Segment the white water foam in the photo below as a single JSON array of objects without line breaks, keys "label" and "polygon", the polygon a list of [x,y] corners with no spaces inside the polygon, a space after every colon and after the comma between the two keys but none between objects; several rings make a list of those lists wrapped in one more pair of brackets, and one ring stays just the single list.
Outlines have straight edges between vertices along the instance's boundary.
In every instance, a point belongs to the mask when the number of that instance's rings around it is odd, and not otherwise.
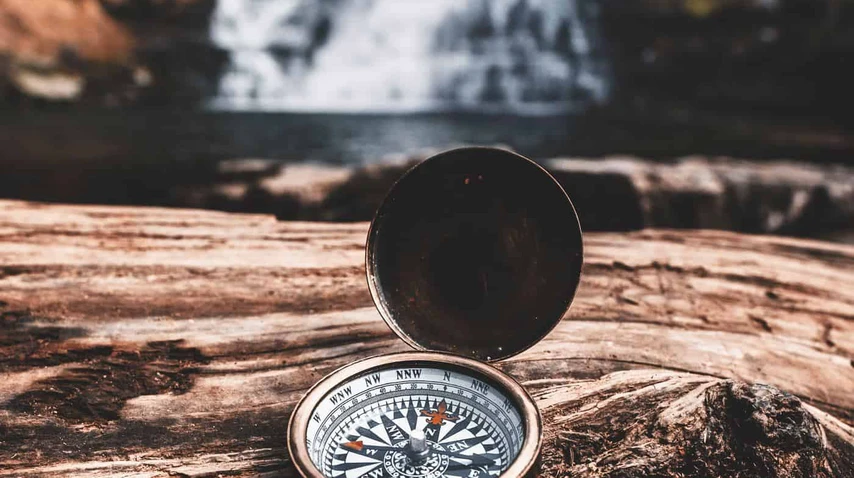
[{"label": "white water foam", "polygon": [[607,67],[594,47],[599,41],[595,34],[595,4],[584,3],[585,13],[577,0],[218,0],[211,27],[211,39],[230,54],[230,63],[220,82],[219,95],[210,103],[214,109],[276,111],[343,112],[409,112],[456,110],[550,114],[565,111],[586,102],[604,100],[608,93]]}]

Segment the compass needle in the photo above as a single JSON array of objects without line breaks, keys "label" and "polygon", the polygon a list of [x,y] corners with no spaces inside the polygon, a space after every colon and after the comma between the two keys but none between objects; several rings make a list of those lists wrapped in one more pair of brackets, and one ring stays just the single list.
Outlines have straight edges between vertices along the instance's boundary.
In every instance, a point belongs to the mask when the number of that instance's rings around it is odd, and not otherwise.
[{"label": "compass needle", "polygon": [[382,319],[401,340],[422,351],[380,355],[354,362],[331,373],[309,390],[295,408],[288,429],[288,448],[297,471],[305,478],[530,478],[537,475],[542,434],[541,418],[535,403],[521,385],[489,363],[523,352],[540,340],[565,316],[579,281],[582,262],[581,234],[574,208],[560,185],[537,164],[512,152],[490,148],[460,148],[428,158],[401,177],[380,206],[368,231],[365,262],[369,290]]},{"label": "compass needle", "polygon": [[342,448],[343,447],[356,451],[360,451],[362,450],[364,446],[362,441],[349,441],[351,442],[346,442],[342,444]]}]

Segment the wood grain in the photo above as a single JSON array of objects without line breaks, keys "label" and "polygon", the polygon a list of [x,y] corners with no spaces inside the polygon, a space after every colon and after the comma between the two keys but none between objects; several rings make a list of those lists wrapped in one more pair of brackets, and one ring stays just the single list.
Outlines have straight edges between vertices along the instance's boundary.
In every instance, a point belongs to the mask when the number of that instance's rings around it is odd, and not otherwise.
[{"label": "wood grain", "polygon": [[[294,476],[285,448],[285,425],[296,399],[323,375],[358,358],[407,349],[385,326],[372,304],[364,279],[363,252],[367,225],[278,222],[271,217],[173,209],[48,205],[0,200],[0,476]],[[854,247],[806,240],[705,231],[648,230],[631,233],[586,233],[583,281],[572,308],[557,329],[532,349],[499,365],[533,392],[545,417],[547,446],[543,454],[545,476],[854,476]]]}]

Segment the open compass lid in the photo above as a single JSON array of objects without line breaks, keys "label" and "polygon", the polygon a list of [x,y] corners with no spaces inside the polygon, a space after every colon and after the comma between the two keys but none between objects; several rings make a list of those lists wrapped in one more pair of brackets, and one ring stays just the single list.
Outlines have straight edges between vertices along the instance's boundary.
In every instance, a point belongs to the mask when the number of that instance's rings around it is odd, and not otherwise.
[{"label": "open compass lid", "polygon": [[582,235],[575,209],[564,190],[550,174],[531,160],[504,150],[489,148],[460,148],[433,156],[408,171],[390,190],[374,217],[367,239],[366,264],[369,288],[378,310],[391,329],[413,348],[453,353],[491,362],[512,356],[536,344],[554,328],[570,306],[580,279],[582,260]]}]

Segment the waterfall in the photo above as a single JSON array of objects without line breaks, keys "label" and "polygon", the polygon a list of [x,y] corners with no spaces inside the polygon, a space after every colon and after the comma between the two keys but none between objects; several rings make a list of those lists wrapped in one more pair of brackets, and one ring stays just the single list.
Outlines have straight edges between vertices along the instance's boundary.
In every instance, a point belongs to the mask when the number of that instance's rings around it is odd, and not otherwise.
[{"label": "waterfall", "polygon": [[210,28],[212,42],[229,53],[230,60],[211,105],[214,109],[346,112],[411,112],[449,109],[530,113],[563,111],[607,98],[608,92],[608,70],[597,29],[598,4],[591,0],[218,0]]}]

